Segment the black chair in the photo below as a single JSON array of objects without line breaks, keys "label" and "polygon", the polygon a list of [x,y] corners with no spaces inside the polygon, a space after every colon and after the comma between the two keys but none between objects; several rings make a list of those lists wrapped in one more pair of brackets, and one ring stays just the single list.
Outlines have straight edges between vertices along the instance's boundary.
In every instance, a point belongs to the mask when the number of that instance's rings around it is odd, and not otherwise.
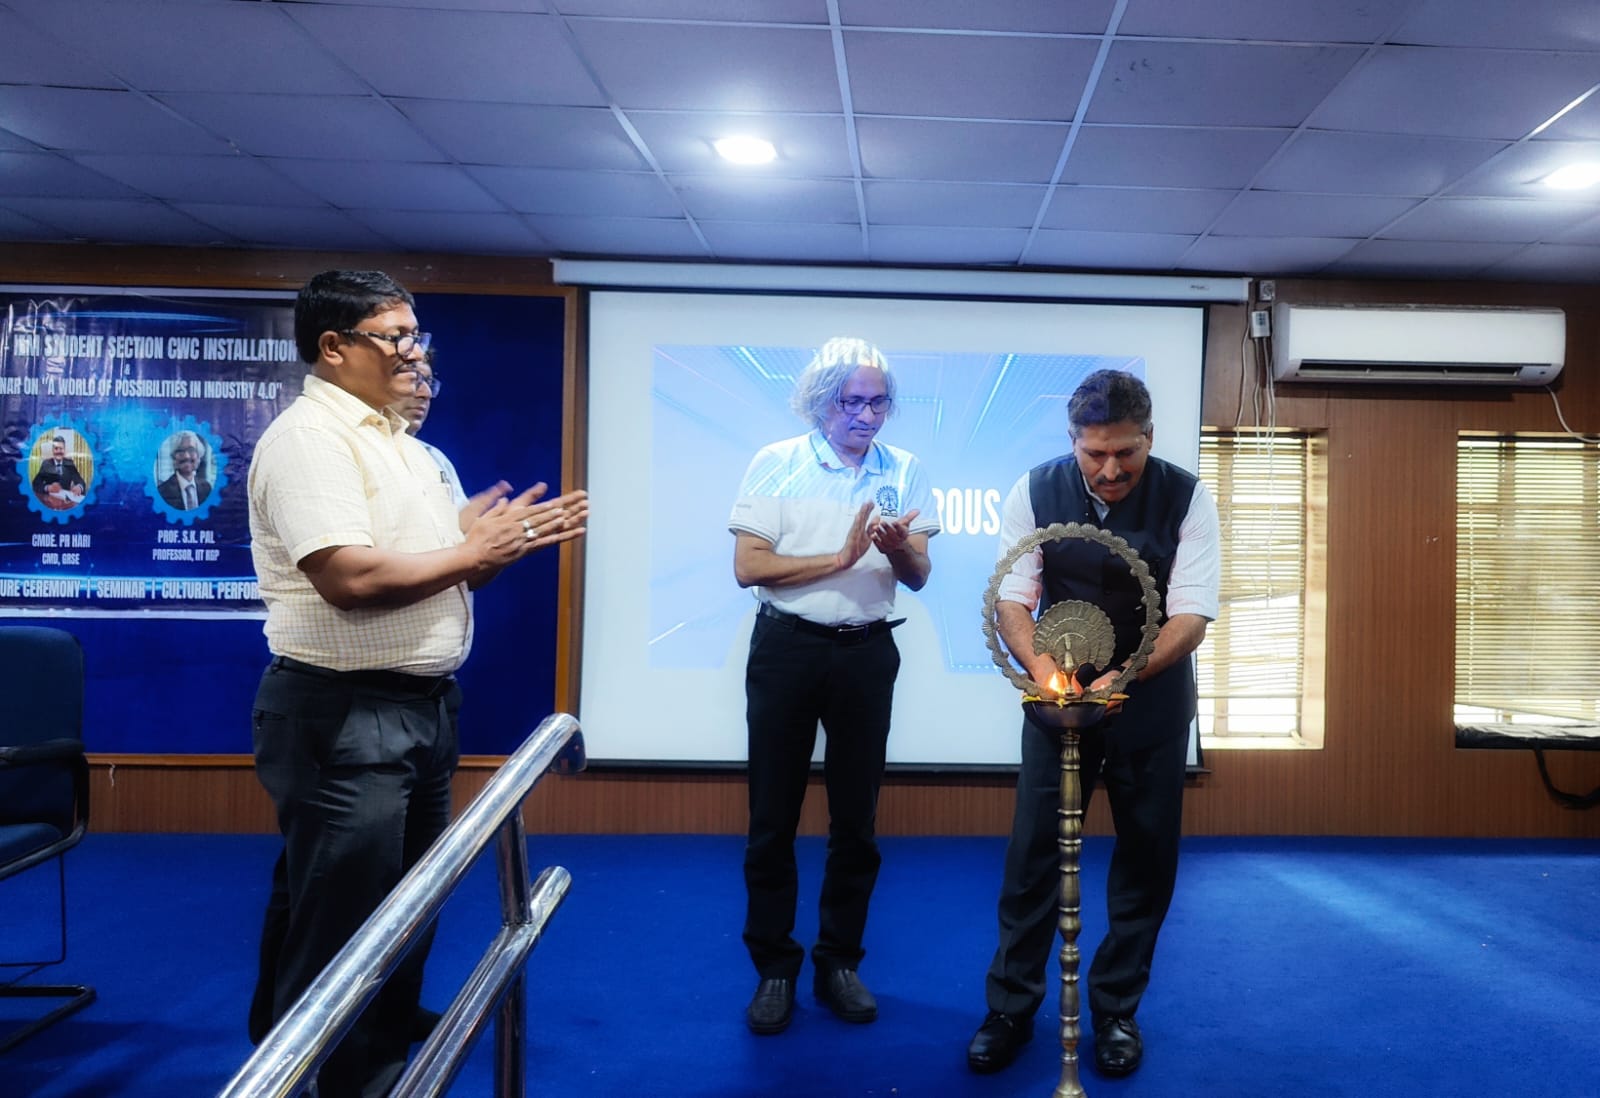
[{"label": "black chair", "polygon": [[60,950],[54,958],[30,961],[0,960],[0,967],[22,967],[28,970],[0,987],[0,998],[61,998],[67,1000],[52,1011],[0,1038],[0,1054],[95,1000],[95,989],[80,985],[24,985],[17,982],[43,968],[66,960],[66,898],[64,853],[79,842],[87,829],[89,772],[82,737],[84,662],[77,637],[58,628],[0,627],[0,675],[12,683],[0,721],[0,881],[47,861],[56,860],[60,895]]}]

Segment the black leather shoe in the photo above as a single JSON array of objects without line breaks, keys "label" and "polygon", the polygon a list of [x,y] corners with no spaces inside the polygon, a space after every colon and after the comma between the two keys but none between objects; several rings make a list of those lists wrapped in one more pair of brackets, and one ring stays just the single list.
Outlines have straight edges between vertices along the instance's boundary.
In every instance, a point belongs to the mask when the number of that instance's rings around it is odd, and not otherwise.
[{"label": "black leather shoe", "polygon": [[861,981],[854,970],[842,968],[817,972],[814,981],[814,993],[817,999],[843,1020],[854,1023],[869,1023],[876,1019],[878,1011],[877,1004],[874,997]]},{"label": "black leather shoe", "polygon": [[1138,1026],[1132,1017],[1105,1017],[1094,1020],[1096,1069],[1103,1075],[1110,1077],[1122,1077],[1130,1074],[1138,1068],[1142,1059],[1142,1040]]},{"label": "black leather shoe", "polygon": [[437,1026],[441,1019],[441,1014],[425,1007],[418,1006],[412,1020],[408,1039],[413,1043],[419,1043],[426,1040]]},{"label": "black leather shoe", "polygon": [[748,1028],[754,1033],[760,1035],[770,1035],[782,1032],[791,1022],[796,989],[792,978],[762,978],[755,994],[747,1008],[746,1017]]},{"label": "black leather shoe", "polygon": [[969,1067],[975,1072],[987,1074],[1000,1071],[1014,1062],[1033,1034],[1033,1018],[1020,1018],[997,1011],[990,1011],[970,1042],[967,1055]]}]

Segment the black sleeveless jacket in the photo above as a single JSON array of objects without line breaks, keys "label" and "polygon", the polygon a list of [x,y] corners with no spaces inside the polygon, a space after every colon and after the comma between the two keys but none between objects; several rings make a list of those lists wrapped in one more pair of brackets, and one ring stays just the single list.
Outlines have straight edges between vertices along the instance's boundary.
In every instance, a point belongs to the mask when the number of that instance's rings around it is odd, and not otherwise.
[{"label": "black sleeveless jacket", "polygon": [[[1180,530],[1194,496],[1196,477],[1161,459],[1150,457],[1139,482],[1128,497],[1111,505],[1104,521],[1100,520],[1074,457],[1069,454],[1030,470],[1029,489],[1037,527],[1073,522],[1102,527],[1127,541],[1151,570],[1161,602],[1160,622],[1164,625],[1167,587],[1177,550]],[[1044,545],[1040,614],[1057,602],[1076,599],[1098,605],[1111,617],[1116,636],[1114,667],[1136,651],[1145,617],[1140,585],[1122,559],[1097,542],[1072,537]],[[1123,711],[1106,732],[1124,748],[1138,749],[1186,735],[1197,706],[1192,660],[1187,657],[1153,678],[1138,677],[1129,689]]]}]

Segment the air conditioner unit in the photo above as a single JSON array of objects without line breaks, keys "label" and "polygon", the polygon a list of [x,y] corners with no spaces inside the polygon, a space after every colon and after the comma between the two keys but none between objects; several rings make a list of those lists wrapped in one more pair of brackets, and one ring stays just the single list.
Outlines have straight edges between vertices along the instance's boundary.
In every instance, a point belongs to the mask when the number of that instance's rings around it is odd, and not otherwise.
[{"label": "air conditioner unit", "polygon": [[1551,382],[1562,370],[1566,345],[1564,312],[1557,308],[1523,308],[1438,306],[1305,305],[1279,302],[1273,306],[1273,377],[1286,381],[1345,383],[1349,382],[1534,386]]}]

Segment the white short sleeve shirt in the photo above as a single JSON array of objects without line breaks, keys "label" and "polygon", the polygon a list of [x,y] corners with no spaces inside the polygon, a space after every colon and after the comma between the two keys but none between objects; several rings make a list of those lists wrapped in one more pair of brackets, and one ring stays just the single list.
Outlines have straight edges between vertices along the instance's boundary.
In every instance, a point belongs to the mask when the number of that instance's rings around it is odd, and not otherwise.
[{"label": "white short sleeve shirt", "polygon": [[[755,536],[769,542],[779,555],[804,556],[836,553],[842,546],[858,509],[865,503],[873,503],[874,514],[891,520],[917,510],[910,532],[932,536],[940,531],[936,504],[919,461],[912,453],[874,440],[859,469],[841,460],[819,430],[770,445],[757,452],[747,471],[729,521],[730,532]],[[875,547],[871,547],[850,569],[811,583],[774,588],[754,587],[755,598],[778,609],[828,626],[861,624],[885,619],[893,609],[897,582],[888,558]]]}]

